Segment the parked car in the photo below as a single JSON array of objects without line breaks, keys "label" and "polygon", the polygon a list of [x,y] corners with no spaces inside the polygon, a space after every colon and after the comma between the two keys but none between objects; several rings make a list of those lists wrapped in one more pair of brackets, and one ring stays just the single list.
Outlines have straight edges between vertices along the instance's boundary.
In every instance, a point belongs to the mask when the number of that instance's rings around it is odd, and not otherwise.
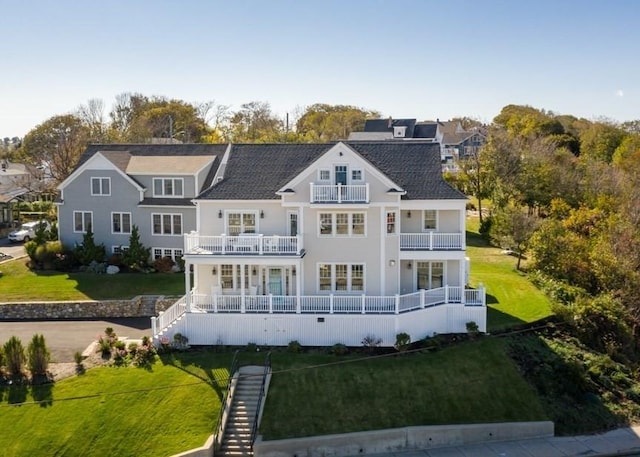
[{"label": "parked car", "polygon": [[34,238],[35,238],[35,233],[39,224],[45,225],[44,226],[47,231],[52,227],[49,222],[45,220],[29,222],[22,224],[20,228],[16,230],[9,233],[8,238],[10,242],[26,242]]}]

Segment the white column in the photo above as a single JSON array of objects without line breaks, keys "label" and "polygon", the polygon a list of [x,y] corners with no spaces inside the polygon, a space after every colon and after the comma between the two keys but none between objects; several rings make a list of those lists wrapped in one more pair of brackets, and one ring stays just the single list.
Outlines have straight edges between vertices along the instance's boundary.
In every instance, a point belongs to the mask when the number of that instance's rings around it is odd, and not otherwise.
[{"label": "white column", "polygon": [[240,267],[240,273],[239,277],[240,281],[241,301],[241,313],[245,313],[246,311],[245,296],[245,264],[241,262]]},{"label": "white column", "polygon": [[460,223],[459,233],[461,233],[461,246],[463,251],[466,250],[466,235],[465,237],[466,231],[466,209],[463,209],[460,213],[460,220],[459,225]]},{"label": "white column", "polygon": [[189,261],[185,261],[185,292],[186,290],[185,298],[186,312],[191,312],[191,275],[190,270],[192,265]]},{"label": "white column", "polygon": [[298,260],[298,264],[296,267],[296,276],[295,274],[296,282],[296,313],[301,313],[301,298],[300,300],[301,292],[301,265],[300,267],[301,262],[299,261]]}]

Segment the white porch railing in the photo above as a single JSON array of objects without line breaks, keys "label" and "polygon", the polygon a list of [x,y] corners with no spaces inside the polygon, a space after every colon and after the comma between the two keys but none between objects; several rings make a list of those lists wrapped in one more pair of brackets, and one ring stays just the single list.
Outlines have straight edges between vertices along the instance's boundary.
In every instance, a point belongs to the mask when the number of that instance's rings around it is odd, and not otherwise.
[{"label": "white porch railing", "polygon": [[419,291],[412,294],[389,296],[347,295],[290,296],[272,295],[220,295],[190,294],[191,309],[198,312],[221,313],[256,313],[263,314],[286,313],[337,314],[397,314],[448,303],[458,303],[467,306],[485,306],[485,288],[475,289],[464,289],[460,287],[446,286],[441,288]]},{"label": "white porch railing", "polygon": [[167,328],[180,317],[186,313],[186,295],[182,297],[165,311],[160,313],[157,317],[152,317],[152,332],[154,336],[159,332]]},{"label": "white porch railing", "polygon": [[463,248],[463,234],[459,233],[424,232],[426,233],[400,233],[400,246],[401,250],[459,250]]},{"label": "white porch railing", "polygon": [[222,255],[236,255],[240,254],[249,255],[302,255],[302,236],[281,236],[277,235],[267,236],[260,234],[247,234],[235,236],[222,235],[216,236],[206,236],[200,235],[196,232],[185,234],[185,254]]},{"label": "white porch railing", "polygon": [[321,185],[310,183],[310,187],[311,203],[369,203],[369,184],[367,183],[363,185],[344,185],[340,184],[334,185]]}]

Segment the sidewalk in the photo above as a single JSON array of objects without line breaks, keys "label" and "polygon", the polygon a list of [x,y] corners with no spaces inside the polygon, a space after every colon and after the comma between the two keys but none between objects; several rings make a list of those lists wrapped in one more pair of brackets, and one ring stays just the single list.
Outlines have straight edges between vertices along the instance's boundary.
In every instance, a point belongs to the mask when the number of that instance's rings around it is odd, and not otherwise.
[{"label": "sidewalk", "polygon": [[423,450],[409,450],[371,455],[375,457],[551,457],[606,456],[640,456],[640,426],[621,428],[603,434],[566,437],[556,437],[460,446],[454,447]]}]

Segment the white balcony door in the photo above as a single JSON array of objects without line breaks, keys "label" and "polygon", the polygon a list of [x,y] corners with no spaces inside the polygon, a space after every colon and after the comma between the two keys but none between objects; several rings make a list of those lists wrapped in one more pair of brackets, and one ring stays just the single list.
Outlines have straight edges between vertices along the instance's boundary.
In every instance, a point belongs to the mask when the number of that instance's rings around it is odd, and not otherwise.
[{"label": "white balcony door", "polygon": [[347,165],[336,165],[334,169],[335,186],[339,184],[343,185],[347,185],[348,173],[348,169]]},{"label": "white balcony door", "polygon": [[417,262],[416,269],[416,274],[417,290],[424,289],[432,289],[439,288],[444,286],[444,262]]},{"label": "white balcony door", "polygon": [[282,268],[276,268],[270,267],[268,270],[268,284],[267,282],[268,293],[274,295],[278,296],[283,295],[283,272]]},{"label": "white balcony door", "polygon": [[255,210],[250,212],[229,212],[227,215],[227,235],[236,236],[243,233],[256,233],[256,214]]},{"label": "white balcony door", "polygon": [[297,236],[298,232],[298,212],[296,211],[289,211],[287,214],[288,221],[287,226],[287,235],[290,236]]}]

